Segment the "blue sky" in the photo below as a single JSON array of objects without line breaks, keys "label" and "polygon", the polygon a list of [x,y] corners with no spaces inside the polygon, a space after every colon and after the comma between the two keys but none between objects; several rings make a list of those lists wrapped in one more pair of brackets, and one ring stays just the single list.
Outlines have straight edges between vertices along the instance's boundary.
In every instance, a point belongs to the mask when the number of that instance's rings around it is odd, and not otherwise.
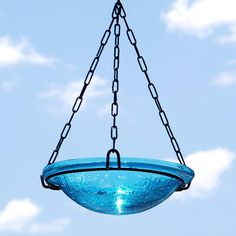
[{"label": "blue sky", "polygon": [[[74,98],[79,94],[84,78],[97,51],[101,37],[109,24],[114,1],[51,1],[47,0],[37,1],[9,1],[1,0],[0,9],[0,76],[1,138],[0,153],[2,162],[1,167],[0,235],[8,236],[21,235],[55,235],[68,236],[79,234],[87,236],[95,235],[146,235],[212,235],[216,236],[235,235],[236,189],[235,133],[236,67],[236,0],[209,0],[125,1],[123,4],[126,10],[128,22],[135,32],[140,50],[148,65],[150,77],[157,87],[161,101],[167,113],[188,165],[194,169],[196,175],[190,191],[174,195],[162,204],[146,212],[131,216],[116,217],[97,214],[78,206],[61,192],[48,191],[42,188],[39,181],[39,176],[59,138],[60,133],[70,114]],[[133,48],[129,45],[123,30],[121,41],[120,90],[119,94],[120,112],[118,119],[119,131],[118,149],[122,155],[171,160],[175,158],[168,139],[159,119],[157,110],[150,97],[145,79],[139,70]],[[111,88],[112,74],[113,38],[105,49],[81,110],[74,120],[71,132],[64,144],[58,160],[80,157],[104,156],[111,145],[110,134],[111,118],[109,109],[112,99]]]}]

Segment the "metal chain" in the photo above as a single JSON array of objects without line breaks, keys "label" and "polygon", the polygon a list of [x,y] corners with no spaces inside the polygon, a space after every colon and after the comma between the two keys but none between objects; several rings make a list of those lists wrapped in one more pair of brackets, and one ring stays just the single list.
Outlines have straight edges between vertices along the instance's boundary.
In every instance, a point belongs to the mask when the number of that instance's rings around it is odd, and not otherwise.
[{"label": "metal chain", "polygon": [[180,163],[181,164],[185,165],[185,162],[178,143],[174,135],[170,126],[169,121],[165,112],[162,107],[160,102],[158,98],[158,94],[155,86],[151,81],[148,74],[148,69],[146,63],[144,59],[140,54],[139,50],[137,46],[137,41],[133,31],[129,26],[127,21],[126,18],[126,13],[121,3],[120,2],[121,10],[120,15],[123,19],[125,23],[127,30],[126,30],[129,41],[133,46],[135,50],[137,55],[137,59],[141,70],[144,74],[148,82],[148,87],[151,95],[154,100],[157,107],[159,111],[159,115],[162,122],[166,130],[169,137],[174,150],[178,159]]},{"label": "metal chain", "polygon": [[111,33],[111,29],[113,25],[114,21],[116,21],[114,28],[115,39],[114,56],[114,62],[113,66],[114,72],[114,79],[112,85],[112,91],[114,95],[113,102],[111,108],[111,114],[113,118],[113,124],[111,128],[111,138],[113,142],[113,148],[107,153],[117,153],[116,146],[116,141],[118,137],[118,129],[116,124],[116,120],[118,113],[117,94],[119,90],[119,83],[118,76],[120,53],[119,43],[120,37],[120,28],[119,17],[123,18],[124,21],[127,28],[126,32],[131,45],[133,45],[137,55],[137,59],[141,70],[144,74],[148,82],[148,87],[151,95],[154,100],[159,111],[159,115],[164,126],[170,139],[172,145],[178,159],[180,163],[186,165],[178,143],[174,135],[170,126],[169,121],[165,112],[162,107],[158,98],[158,94],[155,85],[151,81],[149,77],[146,63],[144,59],[140,54],[139,50],[137,46],[137,41],[133,31],[129,26],[126,17],[126,13],[120,1],[117,0],[112,15],[112,20],[108,28],[105,32],[100,42],[100,46],[88,72],[84,81],[84,85],[79,96],[76,99],[72,109],[72,114],[69,120],[65,125],[60,135],[59,141],[49,160],[48,164],[51,164],[55,162],[58,155],[63,142],[68,135],[71,128],[71,124],[73,119],[75,115],[79,110],[83,101],[83,97],[86,90],[92,79],[97,66],[104,48],[108,41],[110,37]]},{"label": "metal chain", "polygon": [[69,120],[65,125],[60,135],[60,138],[58,143],[49,160],[48,165],[53,163],[55,162],[60,150],[62,144],[65,139],[68,135],[71,128],[71,123],[75,115],[79,110],[83,101],[83,97],[85,92],[93,77],[94,73],[96,69],[102,53],[106,44],[107,44],[111,34],[111,29],[116,18],[112,17],[112,20],[110,24],[108,29],[104,32],[103,36],[100,42],[100,46],[87,74],[84,81],[84,85],[79,96],[76,99],[72,109],[72,114]]},{"label": "metal chain", "polygon": [[112,145],[112,149],[108,151],[109,155],[111,154],[109,153],[116,153],[119,157],[119,153],[116,149],[116,141],[118,137],[118,129],[116,119],[117,121],[118,109],[118,101],[117,96],[119,89],[119,75],[120,55],[120,46],[119,48],[120,40],[120,35],[121,27],[119,22],[121,7],[121,5],[119,1],[116,2],[112,15],[113,19],[115,19],[114,32],[115,39],[114,54],[113,71],[114,69],[114,78],[112,83],[113,101],[113,102],[111,106],[111,114],[113,118],[113,123],[111,127],[111,133]]}]

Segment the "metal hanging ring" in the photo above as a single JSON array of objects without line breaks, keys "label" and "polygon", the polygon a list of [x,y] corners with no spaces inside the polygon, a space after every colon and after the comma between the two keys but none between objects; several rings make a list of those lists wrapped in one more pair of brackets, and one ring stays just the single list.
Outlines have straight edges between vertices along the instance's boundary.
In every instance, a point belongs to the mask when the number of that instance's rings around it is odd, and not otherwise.
[{"label": "metal hanging ring", "polygon": [[121,160],[119,151],[116,149],[111,149],[107,152],[106,163],[106,169],[110,169],[110,157],[111,153],[115,153],[116,154],[117,162],[117,166],[119,170],[121,167]]}]

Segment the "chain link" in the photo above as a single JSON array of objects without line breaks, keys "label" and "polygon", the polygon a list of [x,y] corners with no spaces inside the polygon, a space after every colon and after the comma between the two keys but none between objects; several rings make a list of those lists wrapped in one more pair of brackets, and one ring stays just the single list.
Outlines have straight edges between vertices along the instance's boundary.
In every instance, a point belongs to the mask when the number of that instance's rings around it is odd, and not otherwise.
[{"label": "chain link", "polygon": [[[48,164],[51,164],[55,162],[58,155],[61,147],[64,141],[68,135],[72,125],[71,126],[72,119],[73,121],[74,116],[79,110],[83,101],[83,97],[85,92],[93,77],[94,73],[96,69],[102,53],[110,37],[111,33],[111,29],[114,23],[115,19],[116,18],[112,17],[112,20],[109,26],[109,27],[104,33],[100,42],[100,46],[87,74],[85,78],[83,87],[80,94],[76,99],[74,104],[72,108],[72,114],[69,120],[65,125],[60,135],[60,138],[58,143],[55,149],[52,153],[49,160]],[[116,133],[115,129],[114,131],[114,135]],[[118,85],[114,85],[114,87],[116,86]]]},{"label": "chain link", "polygon": [[147,65],[144,59],[140,54],[139,50],[137,46],[137,41],[133,31],[129,26],[129,25],[126,19],[126,13],[121,3],[120,2],[121,10],[120,16],[123,18],[127,29],[126,31],[128,39],[130,43],[134,48],[136,52],[137,56],[138,63],[142,72],[143,72],[148,82],[148,88],[152,97],[154,100],[159,111],[159,115],[162,122],[165,128],[170,139],[170,141],[176,154],[177,158],[181,164],[185,165],[185,162],[178,143],[174,135],[170,126],[169,121],[165,112],[163,109],[159,100],[157,91],[155,86],[151,81],[149,78]]},{"label": "chain link", "polygon": [[114,8],[112,15],[115,20],[114,31],[115,40],[114,53],[114,63],[113,61],[114,78],[112,84],[113,102],[111,106],[111,114],[113,118],[113,123],[111,127],[111,129],[112,149],[108,151],[109,155],[110,155],[111,151],[113,153],[118,152],[116,149],[116,141],[118,137],[118,131],[117,122],[116,122],[119,110],[118,100],[117,97],[119,89],[119,76],[120,56],[120,45],[119,47],[120,41],[120,35],[121,27],[119,22],[121,11],[121,4],[118,0]]}]

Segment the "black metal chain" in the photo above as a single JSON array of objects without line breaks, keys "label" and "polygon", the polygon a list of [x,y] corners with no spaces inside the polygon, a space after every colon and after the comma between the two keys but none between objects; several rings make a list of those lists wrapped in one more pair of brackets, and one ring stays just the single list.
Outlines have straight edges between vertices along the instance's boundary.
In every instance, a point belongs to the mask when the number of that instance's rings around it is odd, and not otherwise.
[{"label": "black metal chain", "polygon": [[119,21],[121,8],[121,4],[118,0],[116,4],[113,11],[112,16],[115,20],[114,31],[115,40],[114,51],[114,59],[113,63],[114,77],[112,84],[113,102],[111,106],[111,114],[113,118],[113,123],[111,127],[111,131],[112,147],[113,148],[108,151],[108,160],[111,153],[116,153],[118,159],[120,157],[119,153],[116,148],[116,141],[118,137],[117,116],[119,111],[118,100],[119,82],[119,76],[120,56],[120,37],[121,27]]},{"label": "black metal chain", "polygon": [[108,41],[110,37],[111,33],[111,29],[116,18],[112,17],[112,20],[110,24],[108,29],[104,32],[103,36],[100,42],[100,46],[87,74],[84,81],[84,85],[79,96],[76,99],[72,109],[72,114],[69,120],[65,125],[60,135],[60,138],[58,143],[49,160],[48,164],[51,164],[55,162],[60,150],[62,144],[68,135],[71,128],[71,123],[75,115],[79,110],[83,101],[83,97],[85,92],[93,77],[94,73],[96,69],[101,55],[104,49],[104,48]]},{"label": "black metal chain", "polygon": [[158,98],[158,94],[155,86],[151,81],[148,74],[148,69],[146,63],[144,59],[141,55],[137,46],[137,41],[133,31],[129,26],[129,25],[126,19],[126,13],[121,3],[120,4],[121,8],[120,15],[123,19],[125,23],[127,29],[126,31],[129,41],[133,46],[135,50],[137,55],[137,59],[141,70],[144,74],[148,82],[148,87],[151,95],[154,100],[157,107],[159,111],[159,115],[164,126],[170,139],[172,145],[178,159],[180,163],[181,164],[185,165],[185,162],[178,143],[174,135],[170,126],[169,121],[165,112],[162,107],[160,102]]},{"label": "black metal chain", "polygon": [[158,98],[158,94],[155,85],[151,81],[149,77],[146,63],[144,59],[140,54],[139,50],[137,46],[137,41],[133,31],[129,26],[126,17],[126,13],[120,1],[121,0],[117,0],[113,10],[112,16],[112,20],[108,28],[105,32],[100,42],[100,46],[88,72],[84,81],[84,85],[79,96],[76,99],[72,109],[72,114],[69,120],[65,125],[60,135],[59,141],[49,160],[48,164],[51,164],[55,162],[60,150],[62,144],[68,135],[71,128],[71,124],[73,119],[75,115],[79,110],[83,101],[83,97],[86,90],[92,79],[105,46],[110,38],[112,25],[116,22],[114,26],[115,41],[114,54],[114,62],[113,66],[114,72],[114,79],[112,85],[112,91],[114,95],[112,104],[111,109],[111,114],[113,118],[113,124],[111,128],[111,138],[113,142],[112,149],[108,151],[109,155],[113,153],[117,154],[117,158],[120,159],[119,153],[116,149],[116,141],[118,137],[118,129],[116,124],[116,120],[118,113],[118,109],[117,94],[119,90],[119,83],[118,76],[120,53],[120,49],[119,45],[120,37],[120,29],[121,29],[119,21],[120,17],[124,20],[127,30],[126,30],[129,41],[133,46],[135,50],[137,55],[137,59],[141,70],[144,74],[148,82],[148,87],[151,95],[154,100],[159,111],[159,115],[162,122],[166,130],[169,137],[174,150],[178,159],[180,163],[186,165],[178,143],[174,135],[170,126],[169,121],[165,112],[162,107],[160,102]]}]

